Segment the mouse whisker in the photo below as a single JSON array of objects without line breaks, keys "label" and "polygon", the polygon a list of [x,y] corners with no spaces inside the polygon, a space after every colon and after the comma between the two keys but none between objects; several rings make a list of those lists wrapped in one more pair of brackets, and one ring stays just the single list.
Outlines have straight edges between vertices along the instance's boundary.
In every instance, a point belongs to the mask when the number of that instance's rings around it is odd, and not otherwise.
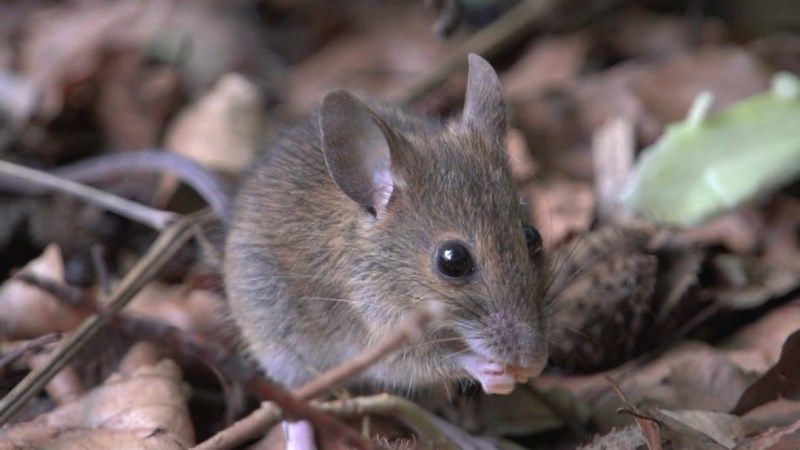
[{"label": "mouse whisker", "polygon": [[322,297],[312,296],[308,296],[310,297],[302,297],[299,299],[306,300],[318,300],[336,302],[346,303],[351,304],[355,304],[356,302],[352,300],[340,298]]}]

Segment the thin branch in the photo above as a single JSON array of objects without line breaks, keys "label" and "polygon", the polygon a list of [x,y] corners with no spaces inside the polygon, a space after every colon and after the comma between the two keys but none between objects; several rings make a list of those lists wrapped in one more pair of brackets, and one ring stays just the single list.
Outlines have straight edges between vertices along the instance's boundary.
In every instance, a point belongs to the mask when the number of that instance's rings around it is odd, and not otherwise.
[{"label": "thin branch", "polygon": [[21,282],[35,287],[51,295],[71,308],[78,308],[85,304],[83,292],[81,289],[59,282],[56,280],[28,271],[23,271],[14,275],[12,278]]},{"label": "thin branch", "polygon": [[159,236],[146,253],[123,279],[111,297],[107,309],[102,313],[93,315],[85,319],[78,328],[70,332],[68,336],[52,354],[46,364],[32,371],[0,401],[0,426],[6,423],[23,405],[40,391],[111,319],[119,311],[140,291],[193,235],[193,224],[210,220],[214,217],[209,211],[204,210],[183,218],[169,225]]},{"label": "thin branch", "polygon": [[[254,387],[259,397],[268,399],[282,410],[286,418],[297,420],[306,420],[312,424],[315,430],[328,440],[345,443],[346,448],[355,448],[361,450],[367,450],[373,447],[370,442],[356,431],[324,412],[320,411],[307,402],[274,383],[260,377]],[[263,435],[268,428],[261,425],[260,431],[256,436]]]},{"label": "thin branch", "polygon": [[607,381],[612,388],[626,407],[620,410],[628,413],[632,415],[644,438],[650,450],[662,450],[660,430],[658,422],[651,418],[641,414],[629,401],[616,382],[610,376],[606,375],[605,377]]},{"label": "thin branch", "polygon": [[[427,311],[414,311],[407,316],[396,329],[374,346],[364,350],[357,356],[321,374],[316,378],[293,392],[294,398],[302,400],[313,398],[373,365],[382,358],[406,345],[410,341],[421,337],[422,330],[433,317],[433,312]],[[259,409],[272,406],[265,402],[260,408],[250,415],[240,420],[194,448],[195,450],[228,449],[261,435],[270,425],[264,418],[272,417]],[[275,399],[267,397],[268,401]]]},{"label": "thin branch", "polygon": [[392,333],[383,338],[378,344],[368,348],[349,360],[321,374],[312,381],[297,389],[292,394],[302,399],[310,399],[318,396],[335,386],[370,367],[389,354],[400,349],[412,340],[418,339],[423,329],[433,317],[432,313],[424,310],[416,310],[409,313]]},{"label": "thin branch", "polygon": [[23,356],[28,352],[37,351],[49,344],[59,341],[62,337],[62,333],[50,333],[24,342],[16,348],[13,349],[0,356],[0,374],[2,374],[5,368],[10,365]]},{"label": "thin branch", "polygon": [[90,249],[91,259],[96,278],[101,289],[102,296],[104,298],[111,294],[111,279],[109,273],[108,267],[105,261],[105,248],[100,244],[93,244]]},{"label": "thin branch", "polygon": [[50,174],[46,172],[26,167],[6,161],[0,160],[0,176],[5,177],[27,184],[31,183],[70,194],[87,202],[105,208],[131,220],[141,223],[157,230],[162,230],[177,219],[178,215],[146,206],[103,191]]}]

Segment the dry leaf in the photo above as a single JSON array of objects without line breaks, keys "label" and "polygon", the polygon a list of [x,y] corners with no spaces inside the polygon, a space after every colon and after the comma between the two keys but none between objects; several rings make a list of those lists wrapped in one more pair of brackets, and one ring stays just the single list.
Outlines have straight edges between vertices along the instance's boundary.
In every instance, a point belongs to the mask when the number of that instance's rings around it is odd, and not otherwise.
[{"label": "dry leaf", "polygon": [[538,166],[530,154],[525,137],[518,129],[512,128],[508,130],[507,139],[507,150],[510,170],[513,178],[518,181],[525,181],[533,177],[538,170]]},{"label": "dry leaf", "polygon": [[141,367],[129,376],[112,375],[104,384],[90,391],[79,399],[38,417],[33,421],[19,424],[6,428],[0,438],[0,449],[27,448],[80,449],[84,448],[105,449],[129,448],[140,449],[184,449],[194,444],[194,432],[188,412],[186,395],[182,385],[180,369],[170,360],[163,360],[154,366]]},{"label": "dry leaf", "polygon": [[717,47],[702,49],[693,54],[675,58],[635,80],[633,86],[637,96],[641,100],[649,114],[663,125],[683,119],[686,115],[691,104],[700,93],[706,90],[711,91],[714,95],[713,111],[718,111],[740,100],[760,93],[768,88],[769,81],[767,71],[749,52],[737,47]]},{"label": "dry leaf", "polygon": [[[407,88],[451,52],[462,40],[460,36],[454,36],[445,41],[437,41],[430,38],[429,28],[431,11],[395,5],[383,4],[379,11],[375,11],[362,30],[341,36],[329,43],[314,55],[293,69],[290,77],[289,106],[291,111],[304,114],[320,102],[328,91],[337,88],[354,88],[361,92],[370,93],[376,98],[385,100],[401,97]],[[403,16],[403,20],[395,19]]]},{"label": "dry leaf", "polygon": [[545,36],[534,41],[514,65],[504,72],[502,76],[502,81],[507,98],[515,98],[566,84],[574,79],[579,73],[585,61],[589,48],[589,41],[584,33],[575,33],[562,36]]},{"label": "dry leaf", "polygon": [[[83,315],[68,305],[41,289],[12,278],[0,286],[0,335],[7,339],[25,339],[32,338],[51,332],[67,331],[75,327],[82,320]],[[64,283],[64,268],[61,252],[58,246],[51,244],[40,257],[27,264],[22,270],[59,283]]]},{"label": "dry leaf", "polygon": [[178,328],[183,331],[190,332],[208,333],[219,329],[222,315],[221,310],[224,301],[215,293],[205,290],[197,290],[187,291],[183,285],[169,285],[153,282],[144,287],[134,298],[124,311],[128,314],[153,319],[167,323]]},{"label": "dry leaf", "polygon": [[650,412],[662,425],[662,429],[669,435],[674,447],[682,449],[735,449],[748,433],[748,428],[739,417],[728,414],[696,410],[670,410],[658,408],[653,408]]},{"label": "dry leaf", "polygon": [[735,414],[743,414],[758,406],[781,398],[795,400],[800,400],[800,331],[797,331],[788,337],[784,345],[780,359],[771,369],[745,391],[732,411]]},{"label": "dry leaf", "polygon": [[792,450],[797,449],[800,444],[800,434],[797,433],[800,428],[800,419],[792,424],[782,427],[771,428],[756,436],[748,439],[736,449],[745,450]]},{"label": "dry leaf", "polygon": [[594,201],[591,186],[587,183],[565,180],[561,179],[548,182],[532,184],[527,191],[527,202],[530,208],[533,222],[542,235],[546,247],[551,248],[555,247],[571,237],[580,235],[588,231],[594,212]]},{"label": "dry leaf", "polygon": [[38,11],[26,28],[26,32],[21,44],[21,71],[34,81],[43,95],[41,111],[45,117],[52,117],[60,110],[65,87],[87,77],[95,70],[103,54],[101,50],[121,46],[127,47],[139,45],[154,29],[165,15],[163,9],[169,6],[164,2],[144,2],[136,0],[128,0],[99,6],[81,8],[59,7]]},{"label": "dry leaf", "polygon": [[[527,388],[518,388],[510,395],[505,396],[493,395],[487,395],[481,399],[479,412],[480,427],[492,436],[515,435],[522,435],[556,429],[564,425],[562,418],[554,416],[551,407],[545,404]],[[587,406],[578,398],[572,396],[568,391],[557,387],[539,391],[548,401],[552,405],[557,405],[558,411],[566,411],[570,413],[569,419],[584,424],[588,422],[591,414]]]},{"label": "dry leaf", "polygon": [[231,173],[237,173],[243,170],[251,161],[258,148],[260,134],[263,129],[263,119],[262,103],[258,88],[243,76],[235,73],[230,73],[221,77],[209,92],[182,112],[170,129],[165,140],[167,148],[210,169]]}]

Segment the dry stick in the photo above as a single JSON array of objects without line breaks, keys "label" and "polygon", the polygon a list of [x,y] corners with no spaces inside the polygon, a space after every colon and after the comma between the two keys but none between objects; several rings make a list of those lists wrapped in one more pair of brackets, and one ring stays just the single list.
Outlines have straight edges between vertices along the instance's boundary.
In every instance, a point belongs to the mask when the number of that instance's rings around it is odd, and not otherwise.
[{"label": "dry stick", "polygon": [[18,347],[11,350],[0,356],[0,374],[2,374],[6,366],[8,366],[28,352],[38,350],[51,343],[56,342],[62,338],[62,333],[50,333],[27,341],[23,343]]},{"label": "dry stick", "polygon": [[0,160],[0,176],[16,179],[23,183],[32,183],[52,189],[68,193],[87,202],[100,206],[134,221],[141,223],[157,230],[162,230],[179,216],[178,215],[146,206],[94,188],[55,176],[46,172],[19,165],[6,161]]},{"label": "dry stick", "polygon": [[627,398],[618,385],[610,376],[606,375],[605,377],[607,381],[623,403],[628,408],[627,412],[631,414],[640,429],[649,449],[652,450],[662,450],[660,431],[658,426],[658,422],[639,413],[635,407],[629,403]]},{"label": "dry stick", "polygon": [[466,66],[468,54],[475,53],[485,56],[489,55],[528,32],[533,23],[540,20],[560,4],[562,0],[526,0],[509,10],[499,18],[473,35],[439,64],[424,78],[409,88],[402,100],[408,103],[414,102],[443,83],[450,74]]},{"label": "dry stick", "polygon": [[[262,398],[269,399],[269,404],[277,405],[283,413],[284,417],[290,420],[305,420],[311,423],[315,430],[328,441],[333,441],[342,443],[348,448],[367,450],[373,447],[367,438],[361,436],[358,432],[329,415],[316,409],[306,401],[299,399],[292,393],[277,385],[264,379],[260,378],[254,387],[256,393]],[[257,436],[263,435],[269,427],[262,427],[260,432]]]},{"label": "dry stick", "polygon": [[69,333],[68,337],[52,354],[46,364],[30,372],[0,403],[0,427],[4,424],[31,398],[40,392],[44,385],[52,379],[112,318],[120,310],[151,280],[164,265],[193,235],[193,225],[198,222],[204,223],[214,217],[207,209],[180,219],[167,227],[143,256],[121,282],[110,298],[107,309],[102,313],[93,315],[84,320],[78,328]]},{"label": "dry stick", "polygon": [[[318,395],[366,369],[390,353],[399,349],[409,342],[419,337],[423,329],[434,315],[430,311],[412,311],[401,323],[394,332],[387,336],[375,345],[364,350],[355,357],[325,372],[307,384],[293,391],[293,396],[297,399],[308,399]],[[195,450],[228,449],[261,435],[273,424],[274,416],[263,410],[274,406],[269,403],[263,403],[259,409],[194,448]]]},{"label": "dry stick", "polygon": [[14,275],[12,279],[16,280],[35,287],[51,295],[68,306],[74,308],[81,307],[84,303],[84,295],[81,289],[62,283],[52,278],[40,275],[31,271],[23,271]]}]

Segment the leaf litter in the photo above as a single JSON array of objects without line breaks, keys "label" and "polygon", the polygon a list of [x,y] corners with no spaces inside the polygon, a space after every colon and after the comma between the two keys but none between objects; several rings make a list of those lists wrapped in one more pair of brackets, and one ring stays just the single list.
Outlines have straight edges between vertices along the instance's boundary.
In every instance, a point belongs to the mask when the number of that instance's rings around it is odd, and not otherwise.
[{"label": "leaf litter", "polygon": [[[687,11],[666,1],[664,7],[621,5],[559,32],[555,24],[577,15],[569,1],[516,42],[496,44],[491,59],[503,77],[512,116],[508,147],[511,168],[529,212],[555,262],[551,364],[544,376],[504,397],[484,397],[470,384],[451,391],[449,399],[419,403],[472,434],[493,437],[495,448],[674,449],[787,449],[800,447],[800,344],[800,221],[797,179],[789,180],[780,190],[745,199],[730,212],[691,227],[672,227],[646,222],[617,203],[620,183],[643,148],[657,141],[670,124],[684,119],[700,92],[714,92],[712,113],[764,91],[778,70],[799,71],[800,44],[767,14],[750,27],[741,1],[722,11],[712,1],[704,11]],[[7,2],[2,15],[15,18],[0,41],[0,157],[46,169],[94,155],[162,147],[185,156],[235,182],[277,130],[309,111],[331,87],[349,87],[384,100],[397,99],[480,27],[501,15],[507,2],[462,2],[461,14],[439,18],[419,2],[393,2],[385,9],[352,1],[337,9],[312,0],[248,2]],[[187,448],[208,438],[254,408],[258,399],[249,388],[254,372],[240,355],[234,330],[226,318],[221,275],[206,257],[218,238],[211,232],[207,244],[186,247],[88,349],[81,352],[0,433],[0,448]],[[71,333],[86,318],[103,311],[106,285],[115,286],[154,239],[151,231],[62,195],[19,197],[3,194],[0,198],[0,346],[5,354],[24,349],[0,369],[0,390],[5,397],[28,372],[45,364],[61,341],[36,342],[52,333]],[[139,177],[112,177],[96,186],[158,207],[187,212],[203,203],[173,180]],[[458,110],[464,79],[457,70],[442,84],[414,107],[436,113]],[[418,439],[400,419],[385,417],[368,430],[398,448],[417,448]],[[456,30],[443,40],[430,31],[437,20]],[[264,448],[282,448],[280,438]]]}]

